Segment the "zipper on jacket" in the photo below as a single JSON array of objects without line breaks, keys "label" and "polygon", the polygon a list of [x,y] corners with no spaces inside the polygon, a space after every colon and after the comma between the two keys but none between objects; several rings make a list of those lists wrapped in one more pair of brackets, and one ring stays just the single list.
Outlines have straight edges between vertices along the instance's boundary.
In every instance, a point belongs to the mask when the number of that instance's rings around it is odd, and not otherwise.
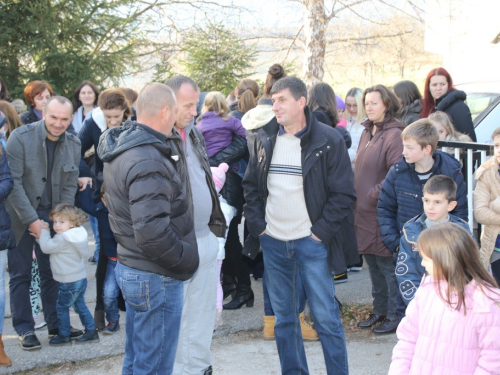
[{"label": "zipper on jacket", "polygon": [[402,191],[398,191],[399,194],[407,195],[413,197],[415,199],[419,198],[418,197],[418,194],[415,194],[407,192]]}]

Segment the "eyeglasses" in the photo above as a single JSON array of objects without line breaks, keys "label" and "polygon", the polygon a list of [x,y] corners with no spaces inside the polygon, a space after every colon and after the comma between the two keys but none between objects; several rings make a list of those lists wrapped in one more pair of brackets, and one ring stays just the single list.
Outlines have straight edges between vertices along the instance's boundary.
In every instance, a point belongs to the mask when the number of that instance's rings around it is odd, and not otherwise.
[{"label": "eyeglasses", "polygon": [[346,104],[346,107],[353,108],[357,108],[357,104],[349,105],[351,104]]}]

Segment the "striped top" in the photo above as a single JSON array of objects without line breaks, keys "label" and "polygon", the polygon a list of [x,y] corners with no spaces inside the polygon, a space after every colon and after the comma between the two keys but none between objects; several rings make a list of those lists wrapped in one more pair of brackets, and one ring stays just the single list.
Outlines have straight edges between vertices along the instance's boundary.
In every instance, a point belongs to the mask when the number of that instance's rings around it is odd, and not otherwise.
[{"label": "striped top", "polygon": [[286,241],[298,239],[311,235],[311,223],[306,206],[303,188],[303,181],[301,159],[301,139],[293,135],[285,133],[277,137],[276,143],[268,173],[268,177],[267,181],[269,194],[266,206],[266,221],[267,225],[266,232],[270,236],[279,240]]}]

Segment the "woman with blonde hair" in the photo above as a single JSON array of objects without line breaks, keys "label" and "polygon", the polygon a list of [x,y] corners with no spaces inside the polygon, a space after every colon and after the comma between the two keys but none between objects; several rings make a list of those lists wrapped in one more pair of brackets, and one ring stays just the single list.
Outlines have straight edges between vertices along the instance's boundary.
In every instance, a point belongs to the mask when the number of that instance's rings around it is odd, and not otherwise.
[{"label": "woman with blonde hair", "polygon": [[350,159],[353,164],[357,153],[360,138],[362,133],[365,128],[361,123],[366,120],[366,116],[362,99],[363,91],[359,88],[351,88],[347,93],[345,99],[345,104],[346,108],[345,115],[347,122],[346,128],[351,137],[352,144],[348,151]]}]

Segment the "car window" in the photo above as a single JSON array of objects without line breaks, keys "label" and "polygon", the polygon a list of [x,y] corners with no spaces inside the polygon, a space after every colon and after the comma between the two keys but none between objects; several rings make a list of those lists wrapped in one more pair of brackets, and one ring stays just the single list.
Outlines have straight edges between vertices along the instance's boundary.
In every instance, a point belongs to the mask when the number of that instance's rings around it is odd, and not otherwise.
[{"label": "car window", "polygon": [[495,107],[482,119],[480,123],[476,125],[475,130],[476,135],[478,143],[492,143],[491,136],[493,132],[496,128],[500,127],[500,105],[497,103]]},{"label": "car window", "polygon": [[498,98],[500,97],[500,94],[496,93],[468,93],[466,102],[471,112],[472,120],[473,120],[479,115],[491,104]]}]

